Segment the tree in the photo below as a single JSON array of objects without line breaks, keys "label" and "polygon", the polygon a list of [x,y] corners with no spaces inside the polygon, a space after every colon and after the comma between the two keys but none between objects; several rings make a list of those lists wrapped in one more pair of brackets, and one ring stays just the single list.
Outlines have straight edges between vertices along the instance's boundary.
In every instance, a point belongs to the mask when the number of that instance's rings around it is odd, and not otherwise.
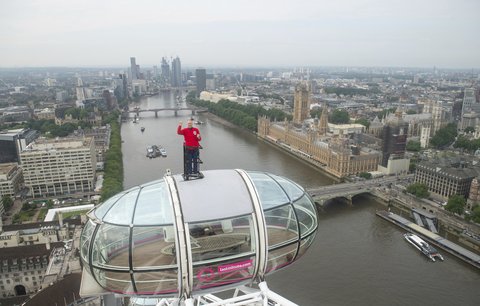
[{"label": "tree", "polygon": [[480,205],[475,205],[472,210],[471,216],[471,220],[476,223],[479,223],[480,225]]},{"label": "tree", "polygon": [[5,211],[7,211],[13,206],[13,202],[12,198],[9,195],[5,195],[2,197],[2,201]]},{"label": "tree", "polygon": [[328,121],[334,124],[347,124],[350,122],[350,118],[348,112],[343,110],[339,110],[337,109],[333,111]]},{"label": "tree", "polygon": [[427,198],[429,195],[428,186],[423,183],[414,183],[409,185],[408,184],[406,191],[411,194],[415,195],[416,197],[423,198]]},{"label": "tree", "polygon": [[413,151],[417,152],[421,150],[421,147],[420,142],[414,141],[408,141],[406,147],[407,150],[409,151]]},{"label": "tree", "polygon": [[361,119],[358,119],[354,122],[356,123],[364,125],[367,129],[368,129],[370,125],[370,121],[368,121],[368,120],[364,118],[359,118]]},{"label": "tree", "polygon": [[431,138],[430,143],[432,146],[438,149],[445,147],[449,145],[454,142],[456,135],[457,137],[457,132],[455,123],[451,123],[446,126],[445,127],[438,130],[435,135]]},{"label": "tree", "polygon": [[417,111],[410,109],[406,111],[406,114],[417,114]]},{"label": "tree", "polygon": [[367,172],[363,172],[358,175],[358,176],[366,179],[370,179],[372,178],[372,174]]},{"label": "tree", "polygon": [[460,195],[454,195],[449,198],[447,205],[446,203],[445,209],[451,212],[455,213],[459,215],[463,214],[465,207],[466,201],[464,197]]},{"label": "tree", "polygon": [[466,133],[471,133],[475,132],[475,128],[469,126],[465,128],[464,131]]},{"label": "tree", "polygon": [[313,118],[317,117],[318,118],[322,117],[321,116],[322,110],[322,108],[318,107],[315,108],[310,111],[310,116]]},{"label": "tree", "polygon": [[416,163],[412,158],[410,161],[409,168],[409,172],[411,173],[415,172],[416,168]]},{"label": "tree", "polygon": [[454,145],[455,148],[462,148],[468,151],[473,152],[480,148],[480,139],[471,139],[473,140],[468,139],[465,135],[459,135]]}]

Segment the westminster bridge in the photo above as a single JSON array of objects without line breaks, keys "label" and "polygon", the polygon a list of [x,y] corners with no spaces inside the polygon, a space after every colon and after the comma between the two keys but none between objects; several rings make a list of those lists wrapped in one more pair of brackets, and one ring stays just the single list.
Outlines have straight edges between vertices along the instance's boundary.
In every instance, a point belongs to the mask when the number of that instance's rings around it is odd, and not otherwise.
[{"label": "westminster bridge", "polygon": [[[376,187],[388,185],[396,183],[400,178],[396,176],[384,176],[386,177],[361,181],[341,183],[332,185],[308,189],[306,190],[318,205],[323,206],[326,201],[337,198],[347,200],[351,205],[354,196],[367,193],[377,195],[376,191]],[[411,177],[413,175],[403,175],[403,179]]]}]

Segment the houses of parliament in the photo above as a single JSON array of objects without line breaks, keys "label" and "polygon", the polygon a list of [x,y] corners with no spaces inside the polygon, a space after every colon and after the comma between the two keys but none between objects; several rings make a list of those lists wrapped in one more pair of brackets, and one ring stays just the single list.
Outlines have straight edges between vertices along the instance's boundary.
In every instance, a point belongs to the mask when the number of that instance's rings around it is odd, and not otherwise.
[{"label": "houses of parliament", "polygon": [[359,125],[332,125],[334,130],[329,128],[327,107],[324,102],[320,118],[310,119],[311,94],[307,84],[301,83],[295,87],[293,121],[276,122],[264,117],[258,118],[258,136],[281,147],[310,162],[336,178],[340,178],[355,174],[377,170],[382,156],[381,152],[370,147],[358,145],[351,137],[353,133],[364,133],[364,127]]}]

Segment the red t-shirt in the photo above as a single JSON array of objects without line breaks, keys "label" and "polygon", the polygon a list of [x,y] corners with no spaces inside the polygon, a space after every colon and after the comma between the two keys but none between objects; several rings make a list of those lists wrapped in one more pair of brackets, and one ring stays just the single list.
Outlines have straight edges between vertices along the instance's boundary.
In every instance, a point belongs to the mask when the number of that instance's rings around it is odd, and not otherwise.
[{"label": "red t-shirt", "polygon": [[199,142],[201,139],[200,133],[198,129],[194,127],[190,128],[181,128],[180,124],[177,129],[177,134],[182,135],[184,136],[185,144],[185,146],[192,147],[198,147],[200,146]]}]

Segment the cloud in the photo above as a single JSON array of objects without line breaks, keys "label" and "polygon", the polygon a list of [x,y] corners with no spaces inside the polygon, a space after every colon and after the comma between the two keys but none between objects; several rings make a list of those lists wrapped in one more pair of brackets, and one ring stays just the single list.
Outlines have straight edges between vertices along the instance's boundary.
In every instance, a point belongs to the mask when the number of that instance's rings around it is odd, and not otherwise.
[{"label": "cloud", "polygon": [[[72,65],[126,64],[129,56],[136,55],[140,61],[147,63],[157,63],[162,55],[182,55],[184,62],[213,63],[220,61],[225,65],[230,61],[238,61],[244,63],[272,63],[293,65],[297,62],[317,64],[339,64],[357,59],[357,65],[362,65],[362,59],[377,58],[379,62],[386,58],[390,59],[390,64],[407,65],[414,62],[411,56],[405,56],[408,50],[413,54],[418,52],[418,58],[442,58],[447,66],[468,62],[478,67],[480,59],[474,53],[480,46],[476,37],[480,22],[477,16],[480,6],[480,1],[470,0],[342,0],[330,1],[308,0],[301,1],[285,0],[242,1],[236,0],[171,1],[145,0],[136,1],[116,0],[95,1],[91,0],[75,1],[53,0],[0,1],[0,66],[25,65],[37,60],[39,65],[67,64]],[[458,45],[469,49],[459,52]]]}]

